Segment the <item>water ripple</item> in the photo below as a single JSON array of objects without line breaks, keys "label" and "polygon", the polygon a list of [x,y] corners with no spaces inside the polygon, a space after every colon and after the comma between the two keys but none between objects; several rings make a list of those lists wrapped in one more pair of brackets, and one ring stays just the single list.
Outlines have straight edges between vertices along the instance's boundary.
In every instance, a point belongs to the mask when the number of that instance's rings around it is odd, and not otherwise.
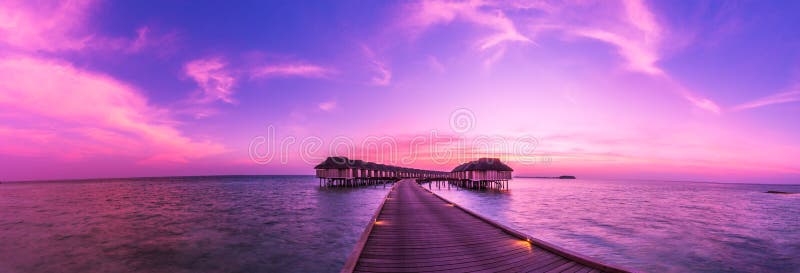
[{"label": "water ripple", "polygon": [[649,272],[800,272],[800,195],[765,194],[766,190],[780,190],[790,192],[800,192],[800,185],[757,185],[640,181],[612,181],[533,179],[515,179],[511,184],[511,190],[505,193],[479,192],[433,187],[433,190],[451,200],[498,221],[544,240],[603,261]]},{"label": "water ripple", "polygon": [[386,191],[383,187],[337,190],[318,188],[316,178],[304,176],[250,177],[221,177],[130,179],[36,183],[3,183],[0,187],[0,246],[0,272],[313,272],[338,272]]}]

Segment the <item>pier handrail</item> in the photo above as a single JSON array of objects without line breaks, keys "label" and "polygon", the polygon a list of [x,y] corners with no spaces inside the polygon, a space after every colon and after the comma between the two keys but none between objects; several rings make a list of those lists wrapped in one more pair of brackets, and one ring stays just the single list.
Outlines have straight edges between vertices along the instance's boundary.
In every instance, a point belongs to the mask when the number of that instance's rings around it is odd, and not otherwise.
[{"label": "pier handrail", "polygon": [[370,220],[367,226],[364,230],[356,244],[353,250],[352,250],[341,271],[341,273],[352,273],[357,265],[359,259],[373,228],[375,223],[383,208],[390,193],[395,190],[396,186],[399,183],[394,182],[391,188],[386,194]]},{"label": "pier handrail", "polygon": [[557,246],[553,244],[533,237],[485,217],[479,214],[457,204],[425,188],[420,186],[423,189],[436,197],[484,222],[485,222],[513,236],[523,240],[526,240],[532,244],[563,257],[585,265],[599,269],[605,272],[618,273],[629,273],[634,271],[626,269],[616,265],[612,265],[596,261],[590,258]]}]

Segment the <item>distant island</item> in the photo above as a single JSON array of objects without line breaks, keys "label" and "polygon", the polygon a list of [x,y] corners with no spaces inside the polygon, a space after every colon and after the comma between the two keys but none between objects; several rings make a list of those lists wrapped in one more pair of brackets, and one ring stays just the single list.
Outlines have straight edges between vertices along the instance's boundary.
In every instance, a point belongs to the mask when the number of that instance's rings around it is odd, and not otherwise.
[{"label": "distant island", "polygon": [[515,176],[518,178],[527,178],[546,179],[576,179],[576,177],[571,175],[564,175],[555,177],[539,176]]},{"label": "distant island", "polygon": [[797,194],[794,192],[789,192],[781,191],[770,190],[765,192],[765,193],[778,194]]}]

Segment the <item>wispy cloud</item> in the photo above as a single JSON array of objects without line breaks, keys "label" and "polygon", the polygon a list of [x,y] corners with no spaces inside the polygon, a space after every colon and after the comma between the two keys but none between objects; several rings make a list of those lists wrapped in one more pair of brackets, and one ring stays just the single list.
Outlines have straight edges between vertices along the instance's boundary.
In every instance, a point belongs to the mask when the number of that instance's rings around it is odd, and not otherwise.
[{"label": "wispy cloud", "polygon": [[[550,33],[559,33],[567,37],[592,39],[612,45],[623,61],[623,66],[626,70],[656,77],[678,87],[674,92],[696,107],[715,113],[720,113],[720,107],[713,101],[683,87],[658,65],[663,56],[664,44],[669,43],[667,31],[660,23],[655,13],[642,0],[623,0],[619,2],[605,1],[567,1],[563,2],[533,1],[496,2],[474,0],[476,1],[426,1],[407,5],[411,15],[404,21],[404,25],[411,29],[413,34],[417,35],[434,26],[448,24],[457,20],[493,30],[491,34],[480,38],[477,42],[478,51],[487,53],[482,56],[484,67],[489,68],[502,59],[512,43],[534,43],[533,38]],[[520,32],[514,22],[519,22],[525,26]]]},{"label": "wispy cloud", "polygon": [[619,54],[627,61],[626,67],[633,71],[641,72],[653,75],[661,75],[665,72],[655,65],[659,58],[655,45],[650,44],[653,42],[645,42],[644,40],[632,39],[623,35],[611,31],[598,29],[576,29],[571,33],[602,41],[608,43],[617,47]]},{"label": "wispy cloud", "polygon": [[178,37],[176,32],[156,32],[149,26],[142,26],[135,30],[135,37],[108,37],[92,32],[92,26],[88,23],[89,15],[98,7],[98,1],[92,0],[48,1],[24,1],[10,0],[0,2],[0,45],[4,44],[18,51],[26,52],[47,51],[53,52],[64,51],[85,51],[89,50],[112,51],[127,53],[139,53],[147,49],[152,49],[162,54],[173,50]]},{"label": "wispy cloud", "polygon": [[289,64],[267,65],[254,68],[251,72],[252,77],[256,78],[275,77],[295,77],[318,78],[326,77],[333,73],[334,71],[328,68],[316,65],[300,63]]},{"label": "wispy cloud", "polygon": [[732,109],[734,111],[740,111],[752,109],[771,105],[785,103],[795,102],[800,101],[800,88],[796,88],[792,90],[775,94],[764,97],[758,99],[734,106]]},{"label": "wispy cloud", "polygon": [[706,98],[698,97],[689,93],[684,94],[684,98],[691,102],[694,105],[699,108],[710,112],[716,114],[721,114],[721,107],[711,100]]},{"label": "wispy cloud", "polygon": [[381,86],[386,86],[390,84],[392,79],[392,73],[389,69],[384,63],[377,61],[372,61],[372,64],[377,74],[371,79],[371,84]]},{"label": "wispy cloud", "polygon": [[[194,60],[189,62],[184,65],[184,73],[198,84],[199,92],[190,101],[199,104],[211,103],[216,101],[220,101],[231,104],[235,104],[235,87],[240,79],[249,75],[250,79],[258,79],[282,77],[324,78],[336,72],[332,69],[328,68],[322,66],[300,62],[263,65],[258,65],[250,67],[237,68],[229,63],[229,61],[222,57],[207,57]],[[203,110],[206,113],[211,111]]]},{"label": "wispy cloud", "polygon": [[162,53],[170,53],[175,50],[175,45],[178,40],[178,35],[176,31],[166,32],[158,32],[149,26],[142,26],[136,30],[136,37],[131,39],[123,39],[121,44],[119,47],[124,49],[125,52],[130,53],[138,53],[150,49],[154,49]]},{"label": "wispy cloud", "polygon": [[45,50],[49,51],[60,50],[71,50],[82,49],[92,37],[84,31],[87,16],[96,1],[89,0],[63,1],[62,2],[54,1],[48,4],[37,1],[26,1],[11,0],[0,2],[0,41],[15,48],[28,51]]},{"label": "wispy cloud", "polygon": [[[15,125],[16,132],[25,132],[39,136],[53,134],[59,137],[45,141],[38,141],[36,137],[1,142],[25,144],[27,155],[77,159],[88,156],[107,155],[127,155],[143,160],[162,159],[185,162],[189,159],[203,157],[224,152],[224,146],[208,141],[198,141],[182,134],[170,117],[170,110],[151,105],[136,89],[109,76],[78,68],[67,62],[39,56],[42,51],[58,54],[62,51],[71,51],[89,54],[108,50],[126,53],[137,53],[149,48],[163,48],[175,37],[168,35],[154,35],[149,27],[138,28],[135,38],[106,37],[92,32],[92,26],[88,25],[89,16],[97,6],[97,1],[0,1],[0,47],[6,51],[0,62],[0,102],[2,114],[11,111],[26,114],[19,116],[10,116],[4,121]],[[8,152],[10,144],[0,145],[0,152]],[[6,134],[3,139],[12,137]]]},{"label": "wispy cloud", "polygon": [[[700,109],[717,114],[721,114],[721,108],[713,100],[704,97],[686,88],[672,77],[657,64],[662,59],[664,43],[668,42],[664,27],[658,22],[657,17],[642,0],[622,0],[620,8],[605,2],[584,5],[584,3],[573,3],[574,7],[566,6],[559,7],[551,6],[545,6],[550,16],[545,20],[537,22],[542,26],[534,26],[533,29],[543,28],[549,31],[562,31],[570,35],[592,39],[604,42],[615,47],[618,54],[624,61],[624,68],[633,72],[643,73],[664,81],[673,87],[672,91]],[[596,11],[606,16],[591,16],[581,12]]]},{"label": "wispy cloud", "polygon": [[377,57],[375,52],[369,47],[363,44],[361,47],[368,60],[370,68],[373,70],[373,76],[370,80],[370,84],[378,86],[387,86],[391,83],[392,79],[392,72],[389,67],[385,62],[381,60]]},{"label": "wispy cloud", "polygon": [[407,24],[417,31],[421,32],[429,27],[440,24],[447,24],[457,20],[461,20],[483,26],[495,30],[491,35],[481,38],[478,42],[478,48],[483,51],[497,46],[506,42],[532,42],[527,37],[518,32],[514,24],[511,19],[507,17],[501,9],[491,6],[488,2],[480,1],[423,1],[410,7],[413,13],[407,20]]},{"label": "wispy cloud", "polygon": [[189,62],[184,66],[185,74],[198,83],[201,95],[196,98],[196,102],[205,103],[212,102],[218,100],[228,103],[236,103],[232,96],[234,92],[233,88],[236,83],[236,79],[233,72],[229,69],[226,61],[219,57],[208,58],[200,59]]},{"label": "wispy cloud", "polygon": [[337,101],[335,100],[332,100],[328,101],[322,102],[318,104],[318,108],[323,111],[330,111],[334,110],[337,106]]},{"label": "wispy cloud", "polygon": [[664,41],[663,29],[656,19],[656,17],[642,0],[623,0],[620,20],[621,24],[611,24],[604,28],[591,28],[587,29],[579,28],[571,31],[575,34],[605,42],[617,47],[618,53],[625,59],[627,68],[632,71],[648,74],[662,79],[672,84],[674,92],[681,96],[698,108],[717,114],[721,114],[721,108],[713,100],[701,96],[689,90],[675,80],[656,64],[662,57],[661,48]]},{"label": "wispy cloud", "polygon": [[609,20],[617,23],[595,24],[590,27],[577,27],[567,30],[573,34],[602,41],[617,47],[619,53],[627,62],[627,67],[631,70],[654,75],[661,75],[665,73],[655,64],[660,58],[659,50],[663,39],[662,28],[656,20],[655,16],[641,0],[623,0],[622,10],[618,11],[619,15],[618,20]]},{"label": "wispy cloud", "polygon": [[[174,122],[168,118],[169,111],[150,105],[144,97],[131,86],[113,79],[105,75],[94,73],[76,68],[67,63],[22,56],[0,58],[0,103],[5,111],[20,111],[29,114],[25,117],[11,121],[23,128],[35,117],[41,117],[59,126],[59,132],[79,132],[80,136],[75,136],[59,133],[66,146],[92,138],[93,151],[113,154],[134,149],[136,155],[143,158],[170,159],[170,161],[181,161],[225,152],[223,145],[207,141],[198,141],[185,136],[174,126]],[[69,156],[52,147],[48,146],[43,149],[54,156]],[[13,144],[5,141],[1,148]],[[71,147],[62,147],[66,150]],[[27,128],[33,130],[38,128]]]},{"label": "wispy cloud", "polygon": [[513,42],[532,43],[530,39],[518,31],[513,21],[506,15],[502,9],[493,5],[496,3],[475,0],[471,1],[423,1],[408,6],[411,14],[406,20],[405,25],[415,33],[421,33],[433,26],[448,24],[455,21],[464,21],[494,30],[492,33],[477,40],[476,46],[479,51],[493,51],[486,62],[487,67],[504,56],[506,44]]},{"label": "wispy cloud", "polygon": [[433,71],[440,73],[445,73],[447,69],[445,65],[436,57],[432,55],[428,55],[427,59],[428,63],[428,64]]},{"label": "wispy cloud", "polygon": [[507,49],[503,46],[496,50],[492,53],[485,59],[484,58],[483,64],[484,68],[489,69],[496,63],[500,60],[502,59],[505,54],[506,50]]}]

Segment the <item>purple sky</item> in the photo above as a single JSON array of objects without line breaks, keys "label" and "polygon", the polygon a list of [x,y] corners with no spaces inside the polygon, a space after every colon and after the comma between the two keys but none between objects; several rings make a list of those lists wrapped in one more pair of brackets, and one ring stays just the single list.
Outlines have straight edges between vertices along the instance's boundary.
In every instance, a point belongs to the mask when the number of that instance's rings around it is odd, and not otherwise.
[{"label": "purple sky", "polygon": [[243,174],[311,174],[313,164],[332,154],[413,167],[445,170],[480,156],[502,157],[519,175],[576,175],[581,177],[698,180],[765,183],[797,183],[800,179],[800,20],[800,3],[792,1],[568,1],[366,2],[172,1],[156,4],[145,1],[0,1],[0,180],[179,175]]}]

